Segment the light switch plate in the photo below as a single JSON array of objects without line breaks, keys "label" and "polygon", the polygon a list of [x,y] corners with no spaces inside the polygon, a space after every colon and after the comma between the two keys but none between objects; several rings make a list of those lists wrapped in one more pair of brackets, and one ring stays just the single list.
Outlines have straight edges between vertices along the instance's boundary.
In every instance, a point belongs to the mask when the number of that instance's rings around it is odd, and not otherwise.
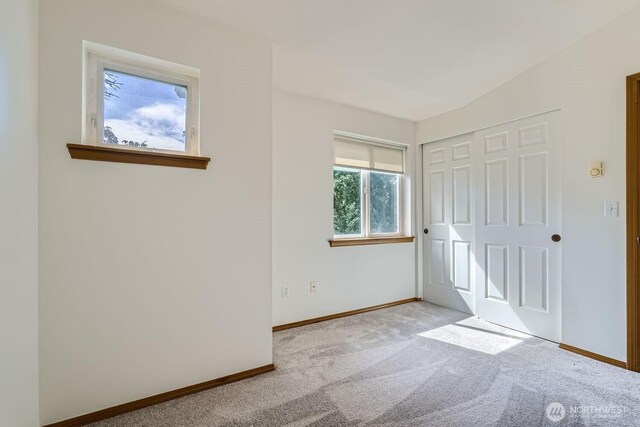
[{"label": "light switch plate", "polygon": [[604,210],[604,216],[607,217],[618,217],[619,215],[619,203],[616,201],[605,201]]}]

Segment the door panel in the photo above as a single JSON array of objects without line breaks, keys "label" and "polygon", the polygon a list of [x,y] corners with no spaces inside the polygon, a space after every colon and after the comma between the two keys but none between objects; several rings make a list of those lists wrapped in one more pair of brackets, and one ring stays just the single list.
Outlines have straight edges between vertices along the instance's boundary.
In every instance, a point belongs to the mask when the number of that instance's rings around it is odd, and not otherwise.
[{"label": "door panel", "polygon": [[500,132],[496,134],[492,134],[484,136],[485,146],[485,154],[489,154],[499,152],[506,151],[508,147],[508,132]]},{"label": "door panel", "polygon": [[445,170],[439,170],[431,173],[430,183],[431,195],[431,204],[430,208],[431,212],[431,222],[434,224],[445,224]]},{"label": "door panel", "polygon": [[547,128],[548,130],[547,123],[542,122],[529,126],[524,126],[519,129],[519,146],[521,147],[539,144],[543,144],[547,142]]},{"label": "door panel", "polygon": [[471,165],[453,168],[453,225],[471,225],[471,195],[472,191],[471,186]]},{"label": "door panel", "polygon": [[445,273],[446,269],[445,252],[445,240],[437,239],[430,239],[430,258],[431,262],[430,267],[430,285],[445,286]]},{"label": "door panel", "polygon": [[486,284],[485,298],[488,298],[504,302],[508,301],[508,255],[509,247],[505,245],[486,244],[486,269],[485,286]]},{"label": "door panel", "polygon": [[471,256],[471,242],[457,241],[453,241],[453,284],[455,289],[471,292],[471,264],[470,260]]},{"label": "door panel", "polygon": [[547,226],[547,205],[548,201],[547,186],[547,153],[538,153],[533,155],[520,156],[520,226]]},{"label": "door panel", "polygon": [[486,202],[484,223],[485,225],[502,226],[508,225],[508,164],[508,159],[499,159],[485,162],[485,204]]},{"label": "door panel", "polygon": [[429,164],[432,165],[441,164],[445,162],[445,147],[437,147],[439,148],[434,148],[429,151],[429,159],[430,157]]},{"label": "door panel", "polygon": [[547,311],[547,298],[548,286],[547,284],[548,274],[547,268],[548,258],[547,248],[525,247],[520,247],[520,306],[534,310]]},{"label": "door panel", "polygon": [[464,142],[452,145],[452,160],[457,161],[455,160],[460,160],[469,159],[471,156],[471,141],[466,141],[468,142]]}]

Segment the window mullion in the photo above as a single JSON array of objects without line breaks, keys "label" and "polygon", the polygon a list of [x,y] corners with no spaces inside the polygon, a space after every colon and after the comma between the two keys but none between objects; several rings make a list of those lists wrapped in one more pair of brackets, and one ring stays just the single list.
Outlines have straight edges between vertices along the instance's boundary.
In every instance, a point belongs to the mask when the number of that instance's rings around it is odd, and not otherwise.
[{"label": "window mullion", "polygon": [[371,233],[370,232],[370,172],[367,170],[363,170],[364,192],[363,197],[364,205],[363,210],[364,224],[364,233],[365,237],[369,237]]},{"label": "window mullion", "polygon": [[397,191],[396,198],[397,208],[396,206],[397,226],[397,233],[402,235],[405,231],[403,228],[404,223],[403,212],[403,186],[404,176],[399,174],[397,178],[396,191]]}]

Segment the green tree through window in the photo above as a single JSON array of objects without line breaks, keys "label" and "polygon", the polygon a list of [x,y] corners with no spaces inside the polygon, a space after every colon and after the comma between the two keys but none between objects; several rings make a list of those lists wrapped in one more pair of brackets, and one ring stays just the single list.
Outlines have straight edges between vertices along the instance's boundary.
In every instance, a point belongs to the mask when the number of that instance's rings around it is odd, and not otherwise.
[{"label": "green tree through window", "polygon": [[353,235],[361,234],[361,175],[360,171],[351,171],[334,169],[334,235]]}]

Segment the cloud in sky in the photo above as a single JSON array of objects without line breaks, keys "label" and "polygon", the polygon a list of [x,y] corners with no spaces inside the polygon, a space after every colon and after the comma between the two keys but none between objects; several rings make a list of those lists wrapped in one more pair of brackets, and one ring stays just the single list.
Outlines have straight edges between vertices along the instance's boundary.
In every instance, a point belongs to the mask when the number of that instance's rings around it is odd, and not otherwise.
[{"label": "cloud in sky", "polygon": [[186,117],[185,109],[174,104],[158,103],[138,108],[132,111],[126,119],[105,119],[104,125],[110,127],[121,142],[125,140],[131,140],[142,143],[146,141],[149,148],[153,148],[169,150],[185,151],[185,143],[183,133],[185,129]]},{"label": "cloud in sky", "polygon": [[154,104],[154,105],[142,107],[135,110],[131,116],[131,120],[140,126],[148,129],[150,135],[157,136],[169,136],[180,141],[184,141],[183,134],[185,129],[186,117],[185,109],[178,106],[170,104]]}]

